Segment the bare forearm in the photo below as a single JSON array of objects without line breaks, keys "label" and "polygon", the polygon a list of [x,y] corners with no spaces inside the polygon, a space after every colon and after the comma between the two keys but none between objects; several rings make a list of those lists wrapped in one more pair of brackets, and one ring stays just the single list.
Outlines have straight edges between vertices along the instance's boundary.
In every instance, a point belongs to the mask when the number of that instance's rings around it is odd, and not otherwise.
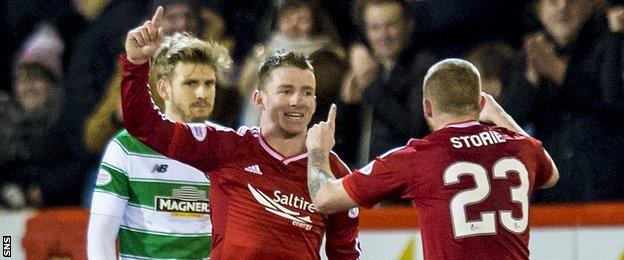
[{"label": "bare forearm", "polygon": [[332,181],[336,180],[331,171],[329,163],[329,155],[326,151],[320,150],[314,150],[309,152],[308,157],[308,187],[311,198],[314,200],[316,199],[320,189],[321,189],[322,185],[330,183]]},{"label": "bare forearm", "polygon": [[515,121],[511,116],[504,111],[502,111],[492,122],[498,126],[504,127],[515,132],[525,135],[528,135]]}]

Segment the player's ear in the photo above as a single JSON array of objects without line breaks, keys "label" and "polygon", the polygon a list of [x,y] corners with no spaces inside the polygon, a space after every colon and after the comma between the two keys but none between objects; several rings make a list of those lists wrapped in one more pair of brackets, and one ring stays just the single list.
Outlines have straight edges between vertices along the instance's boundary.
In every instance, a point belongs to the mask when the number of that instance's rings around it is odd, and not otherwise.
[{"label": "player's ear", "polygon": [[486,102],[486,100],[484,96],[482,95],[480,96],[479,109],[479,114],[482,111],[485,106]]},{"label": "player's ear", "polygon": [[432,116],[432,106],[429,100],[425,99],[423,99],[423,108],[424,116],[427,118],[431,118]]},{"label": "player's ear", "polygon": [[170,85],[166,80],[162,79],[158,79],[157,82],[157,89],[158,93],[163,100],[169,100],[170,96],[169,91]]},{"label": "player's ear", "polygon": [[261,91],[256,89],[253,94],[253,101],[257,108],[258,107],[261,111],[265,110],[264,99],[264,93]]}]

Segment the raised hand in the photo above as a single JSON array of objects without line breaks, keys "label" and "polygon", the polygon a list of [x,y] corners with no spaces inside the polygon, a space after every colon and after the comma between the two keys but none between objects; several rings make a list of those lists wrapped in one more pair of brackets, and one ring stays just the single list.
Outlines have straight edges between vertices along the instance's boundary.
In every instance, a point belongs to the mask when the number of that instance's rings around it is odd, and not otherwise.
[{"label": "raised hand", "polygon": [[526,38],[523,46],[527,59],[527,71],[526,76],[528,81],[535,86],[538,84],[541,77],[547,78],[559,85],[563,84],[565,77],[569,60],[569,57],[557,54],[555,44],[550,41],[543,32],[537,32]]},{"label": "raised hand", "polygon": [[163,7],[158,7],[151,20],[147,21],[142,25],[128,32],[125,43],[125,48],[128,60],[135,64],[141,64],[147,62],[159,48],[164,36],[164,30],[162,26],[162,19],[164,11]]},{"label": "raised hand", "polygon": [[481,91],[481,96],[485,103],[483,108],[480,113],[479,117],[479,121],[486,123],[492,123],[496,124],[499,119],[506,113],[503,109],[495,100],[491,95]]},{"label": "raised hand", "polygon": [[335,144],[335,138],[334,140],[335,131],[336,105],[332,104],[329,111],[328,115],[327,120],[314,125],[308,131],[306,141],[306,146],[308,151],[321,150],[325,152],[329,152]]}]

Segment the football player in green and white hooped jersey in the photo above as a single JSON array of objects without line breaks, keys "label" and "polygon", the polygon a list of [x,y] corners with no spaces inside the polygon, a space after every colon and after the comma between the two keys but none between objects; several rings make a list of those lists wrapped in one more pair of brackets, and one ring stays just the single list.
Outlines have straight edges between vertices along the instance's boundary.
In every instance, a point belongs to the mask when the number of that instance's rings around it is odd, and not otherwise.
[{"label": "football player in green and white hooped jersey", "polygon": [[[192,167],[164,156],[146,146],[124,130],[112,139],[105,151],[99,172],[92,201],[88,235],[88,259],[116,259],[115,238],[119,238],[120,258],[139,259],[206,259],[210,256],[211,233],[210,210],[208,197],[210,185],[208,180],[202,172]],[[215,94],[216,74],[230,65],[231,60],[227,50],[221,44],[205,42],[186,34],[176,34],[164,39],[152,62],[154,71],[157,76],[157,89],[165,104],[164,115],[173,121],[179,121],[188,123],[205,121],[212,112]],[[151,20],[143,25],[158,28]],[[162,39],[162,29],[157,34],[153,39]]]}]

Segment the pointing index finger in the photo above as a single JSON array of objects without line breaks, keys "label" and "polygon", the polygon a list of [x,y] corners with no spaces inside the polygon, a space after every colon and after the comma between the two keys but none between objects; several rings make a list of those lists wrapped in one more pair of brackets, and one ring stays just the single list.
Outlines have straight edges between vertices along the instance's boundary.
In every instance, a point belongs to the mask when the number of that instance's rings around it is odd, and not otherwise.
[{"label": "pointing index finger", "polygon": [[329,111],[328,115],[327,122],[330,126],[334,127],[335,125],[336,112],[337,108],[335,104],[332,104]]},{"label": "pointing index finger", "polygon": [[164,8],[161,6],[159,6],[156,10],[156,11],[153,16],[151,20],[151,21],[154,25],[157,28],[161,26],[161,22],[164,11]]}]

